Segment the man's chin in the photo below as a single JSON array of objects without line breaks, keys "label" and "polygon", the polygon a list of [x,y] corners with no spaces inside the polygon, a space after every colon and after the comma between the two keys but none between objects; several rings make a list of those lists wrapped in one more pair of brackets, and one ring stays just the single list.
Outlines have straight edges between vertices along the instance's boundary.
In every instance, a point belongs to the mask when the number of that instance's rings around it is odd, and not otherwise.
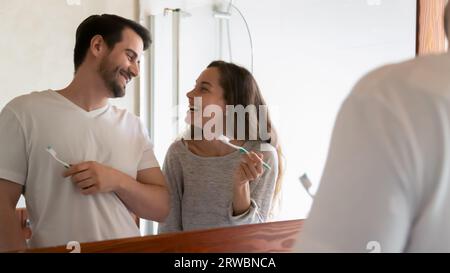
[{"label": "man's chin", "polygon": [[116,87],[114,87],[110,90],[111,92],[112,98],[120,98],[125,96],[125,87],[121,88],[120,89],[117,85]]},{"label": "man's chin", "polygon": [[125,96],[125,92],[120,92],[122,93],[118,93],[114,94],[114,97],[117,98],[121,98]]}]

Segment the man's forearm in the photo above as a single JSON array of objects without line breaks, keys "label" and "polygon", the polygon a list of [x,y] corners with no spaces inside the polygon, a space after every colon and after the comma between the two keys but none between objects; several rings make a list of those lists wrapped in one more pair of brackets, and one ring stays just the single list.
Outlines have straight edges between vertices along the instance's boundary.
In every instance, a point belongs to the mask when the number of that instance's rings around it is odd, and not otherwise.
[{"label": "man's forearm", "polygon": [[18,250],[22,250],[27,248],[26,244],[25,239],[21,230],[20,224],[17,218],[15,213],[15,209],[7,208],[0,208],[0,252],[4,252]]},{"label": "man's forearm", "polygon": [[119,187],[115,191],[119,197],[131,211],[141,218],[161,222],[166,218],[169,212],[169,204],[170,198],[166,187],[157,185],[145,184],[141,183],[126,175],[124,175]]}]

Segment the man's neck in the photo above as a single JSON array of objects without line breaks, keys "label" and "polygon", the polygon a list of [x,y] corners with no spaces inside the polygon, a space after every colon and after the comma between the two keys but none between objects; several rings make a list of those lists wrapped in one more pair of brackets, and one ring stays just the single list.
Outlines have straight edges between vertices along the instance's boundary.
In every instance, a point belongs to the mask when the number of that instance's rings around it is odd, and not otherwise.
[{"label": "man's neck", "polygon": [[107,104],[110,96],[110,91],[106,87],[103,81],[100,77],[97,72],[93,71],[87,71],[80,69],[76,74],[73,80],[70,85],[63,89],[59,91],[59,93],[83,109],[89,112],[103,107]]}]

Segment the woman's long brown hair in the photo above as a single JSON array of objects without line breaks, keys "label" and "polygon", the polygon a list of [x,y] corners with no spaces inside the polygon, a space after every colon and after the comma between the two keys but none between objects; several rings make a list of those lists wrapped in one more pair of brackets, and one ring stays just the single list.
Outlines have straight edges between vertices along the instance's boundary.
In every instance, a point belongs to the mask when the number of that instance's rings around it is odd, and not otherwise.
[{"label": "woman's long brown hair", "polygon": [[[208,68],[217,68],[220,75],[220,84],[224,92],[223,96],[227,105],[241,105],[245,108],[249,105],[255,105],[257,110],[261,106],[267,106],[258,86],[256,81],[251,73],[245,68],[232,63],[221,61],[214,61],[208,65]],[[280,200],[279,196],[281,191],[283,171],[282,152],[278,136],[272,124],[270,117],[267,112],[266,117],[260,117],[259,111],[257,111],[257,125],[256,132],[257,140],[268,143],[275,147],[277,152],[278,164],[278,175],[276,179],[275,191],[273,196],[271,209],[269,217],[273,217],[274,208]],[[265,118],[267,132],[270,137],[267,139],[261,137],[259,130],[260,118]],[[250,128],[249,115],[245,115],[245,140],[250,140]],[[237,139],[237,117],[235,114],[234,119],[234,138]]]}]

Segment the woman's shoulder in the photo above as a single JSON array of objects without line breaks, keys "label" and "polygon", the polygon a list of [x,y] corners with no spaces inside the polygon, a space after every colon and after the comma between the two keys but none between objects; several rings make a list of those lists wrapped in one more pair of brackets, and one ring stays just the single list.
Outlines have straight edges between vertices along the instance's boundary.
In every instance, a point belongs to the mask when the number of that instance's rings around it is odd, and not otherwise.
[{"label": "woman's shoulder", "polygon": [[170,157],[169,158],[173,155],[179,154],[181,153],[185,153],[186,148],[184,143],[183,140],[180,139],[173,142],[169,147],[166,154],[166,157]]},{"label": "woman's shoulder", "polygon": [[251,141],[247,141],[244,146],[248,146],[246,147],[254,151],[263,152],[276,152],[276,148],[274,146],[269,143],[261,141],[259,141],[249,140]]}]

